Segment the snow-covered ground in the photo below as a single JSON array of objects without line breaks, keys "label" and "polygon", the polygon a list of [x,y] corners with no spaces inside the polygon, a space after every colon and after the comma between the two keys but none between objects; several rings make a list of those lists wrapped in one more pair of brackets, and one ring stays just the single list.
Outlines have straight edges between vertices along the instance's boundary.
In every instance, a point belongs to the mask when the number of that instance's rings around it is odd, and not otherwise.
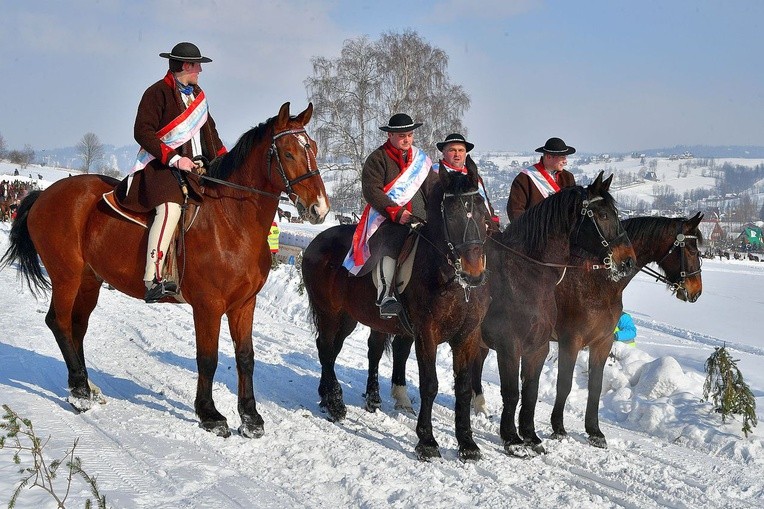
[{"label": "snow-covered ground", "polygon": [[[39,436],[50,439],[44,449],[47,458],[60,458],[79,437],[76,453],[85,471],[94,476],[110,507],[332,507],[399,508],[508,507],[531,508],[584,507],[764,507],[764,454],[761,428],[744,438],[739,419],[723,421],[702,398],[703,364],[716,346],[727,344],[757,398],[759,420],[764,416],[764,338],[760,333],[764,263],[706,260],[703,266],[704,293],[696,304],[681,303],[651,277],[637,275],[625,292],[625,308],[633,314],[639,330],[636,349],[616,344],[607,367],[600,416],[609,446],[605,451],[588,446],[583,428],[587,352],[581,353],[565,418],[570,437],[562,442],[548,440],[556,374],[554,347],[543,371],[536,423],[548,453],[525,461],[505,455],[498,433],[501,402],[494,354],[489,357],[484,377],[489,416],[472,417],[472,426],[484,459],[474,464],[459,461],[454,435],[453,390],[449,347],[443,345],[438,352],[439,392],[432,421],[444,458],[423,463],[414,458],[416,418],[396,411],[389,393],[391,360],[384,356],[380,370],[384,409],[373,415],[362,409],[366,374],[366,330],[360,326],[346,341],[336,367],[348,406],[348,419],[332,424],[319,409],[317,389],[320,372],[305,296],[299,293],[299,273],[286,264],[273,271],[258,299],[254,329],[256,398],[267,429],[264,438],[249,440],[237,435],[236,369],[230,337],[223,325],[214,395],[235,434],[224,440],[200,429],[192,407],[197,383],[191,308],[180,305],[150,305],[103,288],[86,337],[85,353],[92,381],[102,388],[108,402],[84,414],[75,414],[66,402],[66,369],[58,348],[43,319],[50,302],[36,300],[21,284],[12,268],[0,273],[0,401],[32,421]],[[20,478],[10,450],[0,450],[0,504],[5,504]],[[18,508],[56,507],[40,489],[24,490],[17,503]],[[409,393],[418,408],[417,366],[409,361]],[[80,507],[89,492],[76,480],[69,502]],[[281,223],[281,229],[308,236],[310,227]],[[7,248],[9,225],[0,222],[0,253]]]}]

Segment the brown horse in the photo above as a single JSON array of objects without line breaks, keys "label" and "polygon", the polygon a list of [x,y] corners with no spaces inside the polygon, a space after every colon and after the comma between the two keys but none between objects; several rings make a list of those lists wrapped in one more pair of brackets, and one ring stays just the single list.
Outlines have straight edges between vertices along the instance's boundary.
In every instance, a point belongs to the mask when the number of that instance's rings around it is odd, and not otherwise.
[{"label": "brown horse", "polygon": [[401,334],[415,337],[420,379],[421,410],[416,429],[419,440],[415,450],[420,459],[441,456],[432,429],[432,407],[438,391],[436,368],[436,349],[439,344],[447,342],[452,348],[455,379],[455,424],[460,456],[464,459],[479,459],[480,451],[473,439],[470,422],[470,365],[479,348],[479,326],[485,314],[489,300],[488,289],[483,284],[485,276],[484,241],[486,237],[486,207],[477,189],[477,176],[474,171],[464,175],[443,170],[439,172],[440,182],[428,199],[427,222],[419,231],[419,240],[410,281],[400,298],[413,333],[398,319],[381,320],[371,274],[361,277],[351,276],[341,264],[351,244],[355,225],[342,225],[331,228],[318,235],[304,252],[302,270],[317,334],[316,341],[322,372],[318,390],[322,403],[332,420],[341,420],[347,415],[341,388],[335,373],[334,366],[345,339],[360,322],[379,332],[370,338],[370,342],[383,343],[386,334]]},{"label": "brown horse", "polygon": [[[613,176],[603,182],[602,173],[586,189],[579,186],[563,189],[527,211],[487,244],[488,265],[491,269],[488,279],[492,301],[482,325],[482,337],[485,344],[497,351],[503,403],[500,432],[506,450],[509,454],[521,456],[542,453],[544,449],[535,431],[534,419],[541,371],[558,314],[554,296],[555,289],[561,280],[585,278],[592,270],[604,279],[619,280],[631,272],[635,262],[634,251],[619,222],[614,200],[608,191]],[[399,344],[404,339],[397,336],[393,343],[393,385],[405,383],[405,366],[406,348]],[[522,401],[519,417],[519,434],[515,422],[515,413],[521,397]],[[483,357],[476,357],[476,364],[482,365]]]},{"label": "brown horse", "polygon": [[[276,116],[245,133],[228,154],[217,159],[211,165],[206,197],[192,227],[185,235],[185,269],[182,275],[182,299],[192,306],[196,336],[198,380],[195,410],[204,429],[224,437],[230,434],[226,418],[217,411],[212,396],[212,384],[218,361],[218,344],[222,314],[226,314],[235,350],[238,378],[238,408],[241,418],[240,433],[246,437],[259,437],[264,433],[263,420],[257,411],[253,388],[254,359],[252,333],[256,297],[271,268],[271,256],[266,240],[282,192],[286,192],[309,221],[320,224],[330,209],[316,163],[316,144],[303,129],[312,115],[312,105],[295,117],[289,117],[289,103],[284,104]],[[33,193],[23,201],[10,233],[10,246],[3,259],[5,266],[16,260],[32,292],[52,288],[51,305],[45,319],[60,348],[68,369],[69,403],[82,412],[92,407],[96,399],[89,386],[83,347],[83,339],[103,281],[132,297],[143,299],[145,288],[142,281],[148,230],[115,214],[102,200],[102,195],[114,188],[118,181],[100,175],[83,175],[61,180],[42,192]],[[38,253],[51,281],[47,282],[38,261]]]},{"label": "brown horse", "polygon": [[[571,389],[575,363],[579,352],[584,348],[589,348],[588,395],[585,417],[585,429],[589,437],[589,443],[597,447],[606,448],[606,440],[599,427],[598,408],[601,395],[604,367],[613,343],[613,332],[622,312],[622,293],[636,272],[615,282],[595,270],[578,278],[564,278],[554,291],[557,305],[556,340],[559,344],[559,359],[556,397],[551,419],[553,431],[552,438],[561,438],[568,436],[563,423],[564,407]],[[701,259],[698,244],[703,241],[698,226],[703,216],[699,213],[691,218],[642,217],[623,220],[622,224],[631,241],[636,255],[637,267],[666,283],[679,300],[695,302],[702,292]],[[481,401],[483,392],[481,382],[483,364],[489,349],[482,349],[473,369],[473,389],[477,402]],[[650,263],[656,263],[664,274],[659,273],[645,267]]]}]

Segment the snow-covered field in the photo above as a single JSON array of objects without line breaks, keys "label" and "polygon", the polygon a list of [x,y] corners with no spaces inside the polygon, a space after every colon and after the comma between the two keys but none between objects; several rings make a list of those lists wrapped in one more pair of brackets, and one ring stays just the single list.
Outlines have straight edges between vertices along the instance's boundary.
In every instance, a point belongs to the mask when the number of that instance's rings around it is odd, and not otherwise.
[{"label": "snow-covered field", "polygon": [[[32,421],[39,436],[50,439],[44,450],[48,458],[60,458],[78,437],[77,453],[85,471],[94,476],[110,507],[327,507],[404,508],[503,507],[536,508],[579,507],[764,507],[764,454],[761,428],[744,438],[739,418],[724,423],[702,398],[703,363],[718,345],[727,344],[757,398],[759,420],[764,416],[764,339],[760,333],[764,263],[710,260],[703,264],[704,292],[696,304],[681,303],[651,278],[639,274],[626,290],[624,302],[639,327],[636,349],[616,344],[607,367],[600,416],[609,449],[590,448],[583,430],[587,352],[581,354],[565,416],[570,437],[562,442],[548,440],[556,374],[554,347],[543,371],[536,423],[548,453],[525,461],[505,455],[498,433],[501,402],[494,354],[488,358],[484,378],[489,415],[473,417],[472,426],[484,459],[474,464],[459,461],[455,439],[450,349],[444,345],[438,352],[439,395],[434,410],[434,428],[444,458],[424,463],[414,459],[416,417],[394,411],[389,391],[391,360],[384,356],[381,367],[383,410],[369,415],[362,407],[366,375],[366,330],[360,326],[347,340],[336,367],[348,405],[348,419],[333,424],[319,411],[317,389],[320,372],[305,296],[298,293],[299,276],[294,267],[282,266],[273,272],[258,299],[255,317],[255,391],[267,431],[262,439],[219,438],[200,429],[192,407],[196,388],[195,348],[190,307],[177,305],[150,305],[103,288],[85,343],[90,378],[103,390],[108,402],[84,414],[75,414],[66,402],[66,368],[44,318],[49,302],[35,299],[9,268],[0,271],[0,391],[0,401]],[[214,394],[218,407],[234,430],[239,422],[236,410],[236,370],[230,337],[224,324]],[[0,504],[6,504],[20,477],[9,450],[0,450]],[[17,508],[56,507],[51,498],[38,489],[22,490]],[[409,361],[409,393],[418,407],[417,363]],[[89,491],[75,480],[70,506],[81,506]],[[7,248],[9,225],[0,223],[0,253]],[[307,228],[282,222],[281,228],[305,236]]]}]

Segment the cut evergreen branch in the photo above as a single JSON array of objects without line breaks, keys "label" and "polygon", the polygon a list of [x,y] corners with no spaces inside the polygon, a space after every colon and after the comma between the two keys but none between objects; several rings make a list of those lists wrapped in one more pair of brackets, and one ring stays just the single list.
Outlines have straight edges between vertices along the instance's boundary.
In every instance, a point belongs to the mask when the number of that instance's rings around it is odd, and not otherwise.
[{"label": "cut evergreen branch", "polygon": [[[99,508],[106,509],[106,498],[99,493],[95,477],[88,475],[82,468],[80,458],[74,455],[78,442],[76,438],[71,449],[65,452],[62,458],[48,462],[42,452],[50,437],[43,442],[36,434],[31,420],[22,418],[7,405],[3,405],[4,413],[0,422],[0,449],[8,448],[14,450],[13,459],[14,463],[21,466],[23,457],[29,454],[32,465],[20,468],[21,480],[12,494],[7,509],[13,509],[23,489],[41,488],[55,500],[58,508],[64,508],[75,477],[80,477],[89,488]],[[65,481],[54,483],[62,465],[67,469]],[[88,498],[84,504],[88,508],[92,507],[92,501]]]},{"label": "cut evergreen branch", "polygon": [[707,402],[710,394],[715,412],[721,413],[723,423],[730,416],[734,414],[742,415],[743,421],[742,431],[746,437],[757,424],[756,409],[756,401],[750,388],[745,382],[742,373],[737,366],[737,360],[731,358],[725,346],[715,348],[715,352],[705,361],[705,368],[707,375],[704,385],[704,397]]}]

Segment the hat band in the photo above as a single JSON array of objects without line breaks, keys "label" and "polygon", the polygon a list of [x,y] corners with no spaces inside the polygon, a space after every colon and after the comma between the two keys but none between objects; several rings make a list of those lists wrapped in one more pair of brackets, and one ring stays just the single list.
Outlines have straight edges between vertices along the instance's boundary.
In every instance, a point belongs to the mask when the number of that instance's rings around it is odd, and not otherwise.
[{"label": "hat band", "polygon": [[204,58],[205,57],[200,56],[196,57],[197,56],[187,56],[175,55],[171,53],[170,52],[169,57],[169,58],[177,60],[183,59],[192,60],[200,60]]},{"label": "hat band", "polygon": [[401,129],[405,128],[414,127],[415,124],[413,123],[410,124],[398,126],[388,125],[384,127],[396,129]]},{"label": "hat band", "polygon": [[568,151],[570,149],[568,148],[561,150],[552,150],[544,148],[543,147],[543,151],[549,153],[564,153]]}]

